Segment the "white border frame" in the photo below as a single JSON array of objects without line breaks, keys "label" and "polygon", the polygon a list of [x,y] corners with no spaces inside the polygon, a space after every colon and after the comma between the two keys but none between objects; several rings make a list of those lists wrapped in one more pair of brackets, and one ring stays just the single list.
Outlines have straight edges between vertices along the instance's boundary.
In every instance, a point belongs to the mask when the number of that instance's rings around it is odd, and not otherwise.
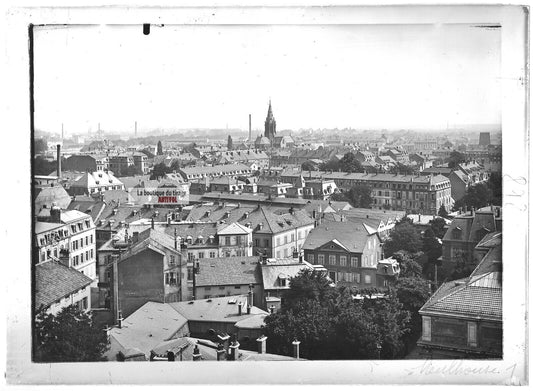
[{"label": "white border frame", "polygon": [[[8,113],[9,151],[7,160],[16,171],[9,170],[9,204],[3,203],[9,223],[1,236],[6,242],[7,256],[3,260],[4,266],[10,265],[2,274],[6,280],[7,342],[6,374],[9,383],[20,384],[303,384],[527,384],[526,332],[528,224],[527,219],[529,174],[528,95],[527,87],[528,77],[527,51],[528,21],[524,8],[503,6],[414,6],[354,7],[343,5],[332,7],[192,7],[169,8],[95,7],[21,8],[8,10],[7,37]],[[141,24],[147,22],[158,24],[331,24],[498,23],[502,25],[502,115],[504,202],[504,276],[503,281],[504,301],[504,359],[500,361],[339,361],[224,363],[213,362],[195,363],[131,363],[35,364],[30,362],[30,249],[28,245],[31,216],[29,203],[30,165],[29,146],[30,138],[29,105],[28,24]]]}]

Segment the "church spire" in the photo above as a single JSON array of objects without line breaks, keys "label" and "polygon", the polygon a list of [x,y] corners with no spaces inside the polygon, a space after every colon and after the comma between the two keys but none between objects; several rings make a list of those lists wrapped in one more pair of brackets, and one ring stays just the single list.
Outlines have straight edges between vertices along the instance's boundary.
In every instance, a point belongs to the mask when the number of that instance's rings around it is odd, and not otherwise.
[{"label": "church spire", "polygon": [[272,111],[271,100],[269,97],[269,105],[267,115],[265,122],[265,135],[269,140],[273,141],[274,138],[276,133],[276,122]]}]

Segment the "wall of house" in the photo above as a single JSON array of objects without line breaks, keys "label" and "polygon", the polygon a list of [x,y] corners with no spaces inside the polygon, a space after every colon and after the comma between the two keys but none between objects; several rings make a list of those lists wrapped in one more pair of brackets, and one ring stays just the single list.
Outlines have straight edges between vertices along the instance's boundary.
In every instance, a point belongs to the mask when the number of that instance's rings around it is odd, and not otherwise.
[{"label": "wall of house", "polygon": [[456,202],[465,196],[467,187],[465,182],[460,178],[458,176],[455,172],[452,172],[449,177],[449,178],[451,185],[451,193],[452,197]]},{"label": "wall of house", "polygon": [[[219,235],[219,257],[242,256],[252,256],[253,245],[252,238],[252,233],[242,235]],[[229,244],[228,244],[227,239],[229,237]]]},{"label": "wall of house", "polygon": [[[214,330],[219,333],[225,333],[229,335],[232,335],[238,331],[235,326],[235,322],[228,322],[206,321],[189,320],[188,322],[189,324],[190,336],[194,338],[202,338],[209,339],[213,336],[208,330]],[[236,306],[235,315],[238,311],[237,305]]]},{"label": "wall of house", "polygon": [[[83,224],[84,230],[75,232],[77,233],[70,236],[70,266],[83,273],[94,280],[97,280],[96,265],[96,232],[94,226],[91,221],[91,228],[85,229],[85,221]],[[70,223],[68,224],[78,224],[76,223]]]},{"label": "wall of house", "polygon": [[[231,285],[220,285],[204,286],[196,287],[196,299],[205,299],[219,297],[224,297],[238,295],[247,294],[249,290],[249,284],[240,284],[236,283]],[[253,298],[254,306],[261,307],[263,300],[263,289],[261,284],[254,284],[253,292],[254,294]]]},{"label": "wall of house", "polygon": [[91,301],[90,288],[91,287],[87,286],[60,299],[50,305],[46,310],[47,314],[57,315],[62,309],[71,305],[77,305],[87,311],[91,311]]},{"label": "wall of house", "polygon": [[[454,348],[467,351],[477,355],[482,354],[501,356],[502,352],[502,322],[471,319],[458,318],[443,316],[433,315],[431,316],[423,316],[423,332],[422,341],[436,347],[440,346],[449,350]],[[473,324],[475,328],[475,342],[469,341],[468,332],[468,324]],[[427,338],[426,322],[429,317],[431,324],[431,339]]]},{"label": "wall of house", "polygon": [[165,295],[163,264],[163,255],[162,255],[148,248],[118,263],[118,281],[119,305],[124,318],[128,316],[149,301],[163,302]]},{"label": "wall of house", "polygon": [[308,225],[292,229],[273,235],[272,240],[272,257],[279,258],[293,258],[293,251],[301,249],[310,231],[314,228],[314,224]]}]

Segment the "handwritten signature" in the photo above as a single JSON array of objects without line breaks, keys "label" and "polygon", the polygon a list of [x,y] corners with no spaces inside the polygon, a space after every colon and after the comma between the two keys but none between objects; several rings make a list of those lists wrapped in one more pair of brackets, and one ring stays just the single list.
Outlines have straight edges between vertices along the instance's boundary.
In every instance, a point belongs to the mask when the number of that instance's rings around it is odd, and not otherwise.
[{"label": "handwritten signature", "polygon": [[483,364],[479,366],[468,365],[468,363],[462,360],[454,360],[448,364],[441,364],[428,360],[426,360],[419,366],[410,369],[406,369],[408,375],[451,375],[455,376],[474,375],[501,374],[509,373],[509,377],[513,378],[516,367],[516,363],[502,370],[500,367],[489,364]]}]

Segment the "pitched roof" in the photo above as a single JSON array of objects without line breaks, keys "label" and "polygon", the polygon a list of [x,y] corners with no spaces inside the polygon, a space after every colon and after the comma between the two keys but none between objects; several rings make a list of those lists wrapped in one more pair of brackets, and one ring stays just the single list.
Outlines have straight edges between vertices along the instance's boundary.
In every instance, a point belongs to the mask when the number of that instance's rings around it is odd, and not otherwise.
[{"label": "pitched roof", "polygon": [[71,187],[75,187],[90,188],[102,186],[120,186],[124,184],[112,174],[110,172],[100,171],[96,171],[91,173],[85,173],[79,178],[74,181],[71,185]]},{"label": "pitched roof", "polygon": [[420,313],[432,312],[445,313],[451,315],[456,315],[474,318],[479,317],[483,319],[496,320],[502,320],[502,251],[501,244],[489,250],[489,251],[469,277],[459,280],[444,283],[420,309]]},{"label": "pitched roof", "polygon": [[362,223],[358,222],[353,222],[348,220],[343,222],[331,221],[325,221],[309,233],[303,246],[303,250],[313,250],[318,248],[329,242],[335,240],[345,248],[348,252],[362,252],[370,235],[369,233]]},{"label": "pitched roof", "polygon": [[147,302],[141,307],[122,321],[122,328],[113,328],[110,332],[110,336],[116,340],[119,344],[125,348],[129,348],[133,346],[148,356],[150,351],[157,344],[169,340],[177,332],[187,324],[187,319],[171,308],[167,303]]},{"label": "pitched roof", "polygon": [[258,265],[259,257],[253,256],[251,257],[234,257],[206,258],[198,259],[200,271],[196,276],[196,287],[207,286],[238,285],[260,284],[261,280]]},{"label": "pitched roof", "polygon": [[179,170],[186,175],[190,175],[199,174],[206,175],[224,173],[228,173],[236,171],[249,171],[250,169],[249,167],[243,164],[229,164],[227,165],[217,165],[213,166],[191,167],[182,168]]},{"label": "pitched roof", "polygon": [[[462,215],[454,218],[451,223],[443,238],[444,241],[448,240],[459,241],[468,241],[470,236],[470,232],[473,220],[473,216]],[[454,231],[460,232],[454,236]]]},{"label": "pitched roof", "polygon": [[93,280],[77,270],[68,267],[58,262],[52,261],[40,263],[35,266],[35,308],[38,309],[41,305],[46,308],[56,301],[81,289],[91,284]]},{"label": "pitched roof", "polygon": [[58,186],[38,188],[35,189],[36,196],[34,202],[36,210],[37,211],[44,207],[49,208],[51,207],[53,203],[62,209],[67,208],[71,201],[71,198],[67,192],[63,187],[58,185]]},{"label": "pitched roof", "polygon": [[220,205],[214,206],[202,205],[193,207],[187,219],[193,221],[224,221],[228,224],[236,222],[243,226],[249,224],[254,233],[275,233],[282,232],[304,226],[314,224],[314,220],[304,211],[296,210],[291,213],[286,213],[276,214],[271,209],[264,206],[254,207],[231,205]]},{"label": "pitched roof", "polygon": [[260,309],[255,306],[251,308],[251,313],[247,314],[245,306],[241,315],[238,315],[238,302],[243,303],[246,307],[247,299],[247,295],[232,296],[191,301],[187,302],[176,302],[167,304],[189,320],[198,321],[227,322],[237,322],[257,315],[268,314],[267,312]]},{"label": "pitched roof", "polygon": [[219,235],[239,235],[248,234],[253,232],[253,230],[245,226],[238,223],[238,222],[234,222],[220,229],[218,232]]},{"label": "pitched roof", "polygon": [[68,210],[77,210],[84,213],[88,214],[92,219],[95,223],[97,221],[103,211],[105,207],[105,202],[89,197],[89,200],[85,199],[77,199],[82,197],[76,197],[76,199],[72,200],[68,206]]},{"label": "pitched roof", "polygon": [[449,179],[442,175],[407,175],[383,173],[358,173],[336,172],[312,171],[306,171],[304,172],[292,170],[286,170],[280,174],[280,177],[292,177],[299,176],[301,172],[303,174],[305,179],[311,178],[321,178],[337,180],[362,180],[401,183],[410,183],[435,185],[444,182],[449,182]]},{"label": "pitched roof", "polygon": [[479,316],[484,319],[497,320],[501,320],[502,314],[502,302],[501,273],[494,272],[478,276],[470,281],[455,281],[444,283],[434,295],[420,310],[421,314],[429,311],[443,313],[461,315],[474,318]]},{"label": "pitched roof", "polygon": [[301,263],[296,259],[286,259],[280,260],[274,259],[270,259],[264,264],[260,264],[263,287],[264,290],[290,289],[289,284],[282,286],[280,282],[280,276],[287,279],[297,276],[302,270],[309,269],[313,269],[312,265],[305,261]]}]

